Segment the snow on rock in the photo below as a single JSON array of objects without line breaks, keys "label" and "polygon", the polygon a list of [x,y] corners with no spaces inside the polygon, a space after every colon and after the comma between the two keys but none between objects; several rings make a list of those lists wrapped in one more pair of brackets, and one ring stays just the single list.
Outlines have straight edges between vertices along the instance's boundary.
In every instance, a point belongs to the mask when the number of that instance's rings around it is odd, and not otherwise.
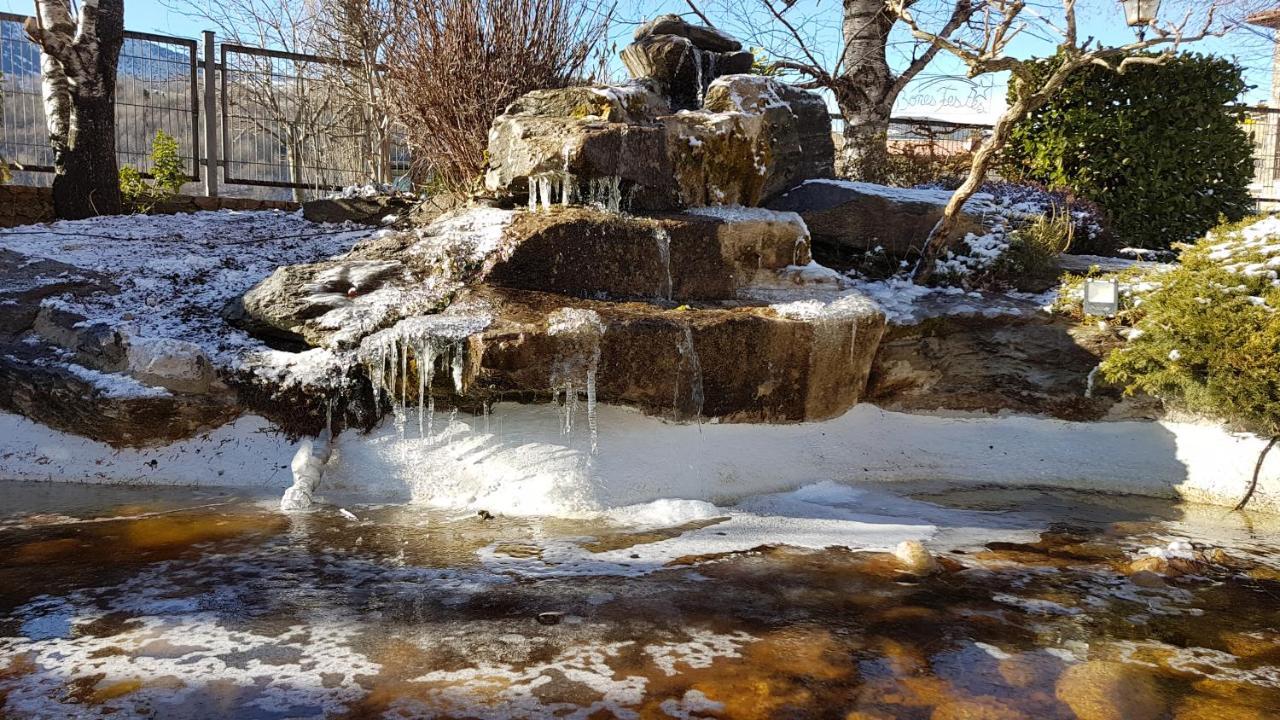
[{"label": "snow on rock", "polygon": [[1041,294],[1014,292],[993,292],[969,291],[953,286],[928,287],[919,285],[904,277],[895,277],[884,280],[848,280],[848,286],[874,301],[885,313],[887,321],[893,325],[914,325],[931,318],[948,316],[1015,317],[1031,316],[1048,310],[1057,296],[1056,288]]},{"label": "snow on rock", "polygon": [[127,359],[128,373],[133,377],[147,384],[162,387],[172,391],[197,393],[206,391],[215,379],[214,369],[205,351],[198,344],[169,338],[155,338],[129,337],[127,344]]},{"label": "snow on rock", "polygon": [[167,389],[144,384],[130,376],[118,373],[105,373],[73,363],[56,363],[61,367],[69,371],[76,376],[92,384],[102,397],[116,399],[125,398],[168,397],[172,394]]},{"label": "snow on rock", "polygon": [[84,316],[87,324],[100,323],[129,332],[140,345],[148,340],[173,339],[194,344],[219,367],[237,367],[246,353],[268,349],[263,344],[229,325],[220,316],[225,305],[283,265],[318,261],[345,252],[371,231],[364,227],[321,225],[304,220],[300,213],[220,211],[175,215],[101,217],[0,230],[0,249],[11,250],[33,258],[49,259],[107,276],[120,290],[81,297],[66,295],[49,297],[44,303]]}]

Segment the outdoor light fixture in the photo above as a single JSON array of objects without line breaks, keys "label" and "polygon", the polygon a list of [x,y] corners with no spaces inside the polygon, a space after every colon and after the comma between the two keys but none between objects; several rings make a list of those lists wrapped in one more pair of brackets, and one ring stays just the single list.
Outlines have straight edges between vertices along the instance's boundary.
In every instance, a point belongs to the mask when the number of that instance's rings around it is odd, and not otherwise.
[{"label": "outdoor light fixture", "polygon": [[1161,0],[1120,0],[1125,12],[1127,24],[1131,27],[1137,27],[1140,40],[1144,37],[1146,29],[1156,20]]},{"label": "outdoor light fixture", "polygon": [[1085,314],[1094,316],[1109,317],[1116,315],[1119,310],[1120,293],[1118,279],[1104,280],[1093,279],[1085,281],[1083,310]]}]

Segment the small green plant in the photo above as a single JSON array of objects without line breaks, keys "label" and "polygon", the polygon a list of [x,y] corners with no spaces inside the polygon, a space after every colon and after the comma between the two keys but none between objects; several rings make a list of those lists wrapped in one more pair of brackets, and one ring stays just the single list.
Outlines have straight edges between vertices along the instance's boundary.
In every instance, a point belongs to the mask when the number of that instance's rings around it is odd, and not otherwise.
[{"label": "small green plant", "polygon": [[126,165],[121,167],[119,172],[121,193],[125,203],[135,211],[144,214],[150,212],[156,204],[177,195],[188,180],[176,139],[160,129],[153,140],[150,157],[152,169],[152,181],[148,182],[138,168]]},{"label": "small green plant", "polygon": [[1069,208],[1052,207],[1047,213],[1012,232],[1009,239],[1009,247],[994,264],[991,273],[1004,284],[1025,291],[1043,291],[1054,284],[1058,274],[1058,257],[1069,250],[1073,242],[1074,226]]},{"label": "small green plant", "polygon": [[[1280,436],[1280,284],[1277,280],[1280,254],[1280,220],[1272,218],[1222,227],[1183,251],[1181,264],[1158,275],[1130,312],[1135,322],[1127,343],[1105,359],[1101,372],[1110,380],[1124,385],[1127,392],[1143,391],[1190,410],[1214,415],[1242,428],[1273,438]],[[1259,473],[1255,470],[1252,487],[1238,507],[1243,507],[1252,494]],[[1260,470],[1265,449],[1256,466]]]},{"label": "small green plant", "polygon": [[152,144],[151,158],[153,181],[153,186],[170,196],[180,193],[182,187],[187,181],[187,176],[177,140],[161,130],[157,132]]}]

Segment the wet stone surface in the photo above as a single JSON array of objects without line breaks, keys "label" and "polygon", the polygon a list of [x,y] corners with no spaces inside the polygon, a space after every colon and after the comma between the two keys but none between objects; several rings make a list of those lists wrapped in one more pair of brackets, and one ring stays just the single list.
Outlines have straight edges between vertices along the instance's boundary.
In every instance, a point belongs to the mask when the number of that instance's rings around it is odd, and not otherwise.
[{"label": "wet stone surface", "polygon": [[[733,521],[709,516],[677,527],[633,526],[612,521],[460,516],[416,507],[345,504],[353,522],[335,505],[291,517],[270,511],[272,499],[193,491],[0,484],[0,718],[292,718],[533,717],[958,719],[963,718],[1264,718],[1280,716],[1280,572],[1275,562],[1277,520],[1157,501],[1043,491],[944,491],[927,487],[894,487],[935,508],[930,520],[939,530],[925,543],[939,560],[931,576],[910,576],[891,553],[801,549],[774,542],[743,551],[659,559],[648,549],[693,533],[731,532]],[[1153,546],[1187,558],[1132,567]],[[621,562],[586,562],[605,553]]]}]

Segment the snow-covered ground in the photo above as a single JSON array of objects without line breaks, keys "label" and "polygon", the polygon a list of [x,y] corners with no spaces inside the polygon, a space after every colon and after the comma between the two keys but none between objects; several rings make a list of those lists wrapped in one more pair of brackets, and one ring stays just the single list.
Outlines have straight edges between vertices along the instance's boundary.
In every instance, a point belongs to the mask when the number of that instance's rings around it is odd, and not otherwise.
[{"label": "snow-covered ground", "polygon": [[68,295],[46,299],[44,303],[82,315],[91,323],[103,323],[142,338],[173,338],[198,344],[219,367],[236,367],[246,353],[267,351],[266,345],[226,323],[220,314],[228,301],[240,296],[280,266],[318,261],[350,250],[357,241],[375,231],[363,226],[321,225],[304,220],[300,212],[262,211],[242,212],[224,211],[172,215],[103,217],[0,230],[0,247],[37,259],[49,259],[105,275],[120,291],[78,298]]}]

